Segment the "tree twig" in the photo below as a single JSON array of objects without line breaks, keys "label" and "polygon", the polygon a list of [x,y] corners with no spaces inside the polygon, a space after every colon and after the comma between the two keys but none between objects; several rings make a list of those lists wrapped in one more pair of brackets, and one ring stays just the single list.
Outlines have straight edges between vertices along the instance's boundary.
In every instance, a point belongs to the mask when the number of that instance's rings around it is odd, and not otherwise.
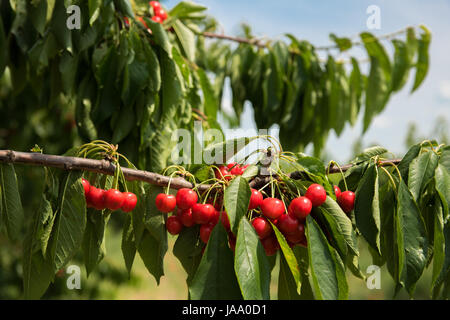
[{"label": "tree twig", "polygon": [[[115,169],[115,165],[106,160],[99,160],[65,156],[43,154],[36,152],[22,152],[10,150],[0,150],[0,162],[7,163],[16,163],[58,168],[63,170],[86,171],[109,175],[114,175]],[[122,168],[125,179],[129,181],[142,181],[150,184],[164,187],[168,185],[170,178],[157,173],[142,170],[138,170],[126,168]],[[193,184],[181,177],[171,179],[170,187],[177,190],[183,188],[194,188]],[[251,187],[262,186],[269,182],[270,176],[257,176],[249,182]],[[380,165],[388,164],[398,164],[402,159],[388,160],[380,161]],[[210,184],[201,184],[196,187],[201,192],[208,190],[211,186]],[[292,179],[300,179],[302,175],[297,171],[289,174]],[[328,173],[336,173],[341,172],[337,166],[331,166]],[[353,166],[353,164],[342,165],[340,169],[344,172]]]}]

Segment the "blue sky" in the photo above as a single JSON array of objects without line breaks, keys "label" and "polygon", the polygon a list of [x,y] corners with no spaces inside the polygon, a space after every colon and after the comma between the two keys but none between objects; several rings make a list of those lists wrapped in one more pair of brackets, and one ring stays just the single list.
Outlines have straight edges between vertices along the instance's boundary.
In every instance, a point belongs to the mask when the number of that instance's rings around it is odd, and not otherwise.
[{"label": "blue sky", "polygon": [[[270,1],[264,0],[253,1],[219,0],[196,0],[209,8],[207,12],[218,20],[227,34],[237,34],[240,23],[245,22],[252,26],[254,35],[277,39],[283,38],[283,34],[289,32],[301,39],[305,39],[317,46],[330,44],[328,33],[332,32],[339,36],[354,36],[363,31],[369,31],[379,35],[393,32],[410,25],[425,24],[432,32],[432,41],[430,51],[430,67],[428,75],[422,86],[413,94],[409,93],[412,83],[411,79],[400,93],[395,94],[390,100],[384,112],[376,118],[372,125],[363,137],[364,144],[377,143],[398,154],[405,153],[404,140],[408,124],[413,121],[418,124],[420,135],[432,138],[430,134],[437,116],[443,114],[450,123],[450,1],[438,0],[429,1],[411,0],[382,1],[348,0],[339,1],[323,0],[319,1],[289,0]],[[346,161],[350,155],[352,144],[361,134],[361,121],[351,129],[348,125],[339,138],[332,131],[326,147],[336,161]],[[381,30],[367,30],[366,21],[368,17],[366,10],[369,5],[379,5],[381,16]],[[243,115],[243,128],[255,128],[249,107]],[[178,2],[174,0],[164,1],[164,5],[170,8]],[[230,100],[226,94],[222,103],[225,108],[229,107]],[[357,49],[352,54],[361,55]],[[387,48],[392,46],[387,42]]]}]

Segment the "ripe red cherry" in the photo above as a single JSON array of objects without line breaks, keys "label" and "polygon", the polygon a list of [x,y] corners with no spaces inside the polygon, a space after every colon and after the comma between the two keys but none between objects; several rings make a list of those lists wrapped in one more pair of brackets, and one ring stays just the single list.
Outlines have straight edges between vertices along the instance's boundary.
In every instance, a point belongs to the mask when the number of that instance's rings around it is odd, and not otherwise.
[{"label": "ripe red cherry", "polygon": [[262,204],[263,200],[263,195],[259,191],[255,189],[251,189],[251,195],[248,209],[250,210],[254,209],[258,207]]},{"label": "ripe red cherry", "polygon": [[230,171],[233,167],[237,166],[237,163],[236,162],[232,162],[228,164],[227,167]]},{"label": "ripe red cherry", "polygon": [[277,219],[285,212],[285,208],[284,203],[280,200],[276,198],[268,198],[264,199],[260,206],[262,212],[265,217],[272,219]]},{"label": "ripe red cherry", "polygon": [[208,204],[200,204],[196,203],[192,208],[192,212],[193,218],[195,223],[200,224],[205,224],[209,222],[213,217],[215,214],[215,209],[212,205]]},{"label": "ripe red cherry", "polygon": [[227,167],[223,166],[219,166],[219,171],[215,170],[215,175],[216,179],[229,181],[230,180],[232,179],[232,176]]},{"label": "ripe red cherry", "polygon": [[171,216],[167,219],[166,226],[166,227],[169,233],[173,235],[176,235],[180,233],[183,228],[183,226],[180,220],[177,216]]},{"label": "ripe red cherry", "polygon": [[180,189],[179,189],[176,195],[176,204],[178,208],[184,209],[188,209],[192,207],[198,200],[198,196],[196,192],[191,189],[187,188],[182,188]]},{"label": "ripe red cherry", "polygon": [[230,172],[233,175],[242,175],[243,173],[243,169],[238,165],[237,165],[231,169]]},{"label": "ripe red cherry", "polygon": [[296,232],[294,232],[290,234],[285,234],[285,239],[294,244],[296,244],[300,243],[305,240],[305,231],[304,226],[303,224],[299,224],[295,231]]},{"label": "ripe red cherry", "polygon": [[309,198],[302,196],[296,198],[292,200],[288,208],[288,211],[291,216],[295,217],[300,220],[305,220],[306,218],[310,213],[312,209],[312,203]]},{"label": "ripe red cherry", "polygon": [[253,219],[252,224],[254,228],[260,239],[263,239],[271,235],[273,230],[271,225],[270,224],[266,219],[261,217],[256,217],[258,218]]},{"label": "ripe red cherry", "polygon": [[340,198],[338,197],[341,195],[341,191],[339,187],[336,185],[333,186],[333,187],[336,198]]},{"label": "ripe red cherry", "polygon": [[93,207],[98,210],[102,210],[106,208],[105,201],[105,195],[106,191],[102,189],[91,186],[90,189],[89,195],[90,203],[91,201]]},{"label": "ripe red cherry", "polygon": [[154,8],[154,12],[155,16],[160,16],[163,21],[167,19],[168,16],[165,10],[161,8]]},{"label": "ripe red cherry", "polygon": [[351,191],[343,191],[338,199],[338,203],[342,209],[345,213],[348,213],[352,211],[354,207],[355,198],[355,194]]},{"label": "ripe red cherry", "polygon": [[153,9],[160,8],[161,8],[161,4],[157,1],[150,1],[149,4]]},{"label": "ripe red cherry", "polygon": [[192,209],[182,209],[178,208],[177,211],[177,215],[182,224],[186,227],[191,227],[195,224],[192,213]]},{"label": "ripe red cherry", "polygon": [[163,20],[162,19],[160,16],[156,16],[156,15],[152,17],[151,20],[153,20],[153,21],[158,23],[162,23]]},{"label": "ripe red cherry", "polygon": [[266,255],[271,256],[275,254],[279,248],[279,244],[274,234],[270,236],[261,240],[261,242],[265,250],[266,254]]},{"label": "ripe red cherry", "polygon": [[220,214],[220,217],[222,225],[224,226],[227,231],[229,231],[231,230],[229,218],[226,212],[224,211],[223,210]]},{"label": "ripe red cherry", "polygon": [[232,251],[235,251],[236,242],[236,238],[230,231],[228,234],[228,242],[229,246]]},{"label": "ripe red cherry", "polygon": [[214,227],[214,225],[210,224],[202,224],[200,228],[200,239],[206,244],[209,240],[211,233]]},{"label": "ripe red cherry", "polygon": [[106,191],[105,196],[105,207],[111,210],[117,210],[122,207],[123,204],[125,199],[123,193],[116,189],[110,189]]},{"label": "ripe red cherry", "polygon": [[160,212],[167,213],[171,212],[175,209],[176,205],[176,200],[175,196],[169,194],[161,193],[159,194],[158,194],[155,200],[155,204],[157,208]]},{"label": "ripe red cherry", "polygon": [[218,222],[220,218],[220,211],[219,211],[214,208],[215,209],[214,212],[213,216],[211,218],[208,223],[209,223],[215,226]]},{"label": "ripe red cherry", "polygon": [[131,192],[125,192],[124,194],[123,192],[124,198],[124,202],[121,208],[121,210],[125,212],[129,212],[133,211],[137,203],[137,198],[135,194]]},{"label": "ripe red cherry", "polygon": [[89,192],[90,186],[90,185],[89,181],[83,178],[82,179],[82,183],[84,190],[85,197]]},{"label": "ripe red cherry", "polygon": [[324,203],[326,199],[326,192],[323,186],[322,186],[318,184],[312,184],[307,190],[305,196],[311,201],[313,206],[317,207]]},{"label": "ripe red cherry", "polygon": [[291,215],[286,214],[282,214],[278,220],[278,227],[282,232],[284,234],[288,234],[295,233],[298,227],[299,223],[297,219],[290,216]]}]

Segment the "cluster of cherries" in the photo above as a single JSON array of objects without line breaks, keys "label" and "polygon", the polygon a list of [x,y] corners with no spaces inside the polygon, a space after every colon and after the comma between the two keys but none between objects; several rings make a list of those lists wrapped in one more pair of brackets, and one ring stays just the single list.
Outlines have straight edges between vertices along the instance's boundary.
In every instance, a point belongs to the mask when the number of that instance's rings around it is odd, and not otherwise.
[{"label": "cluster of cherries", "polygon": [[[162,24],[168,17],[168,15],[166,11],[162,8],[160,2],[158,1],[150,1],[149,4],[152,7],[154,15],[151,18],[154,22]],[[143,18],[144,17],[138,16],[137,18],[142,24],[145,28],[149,29],[148,26]],[[128,17],[124,17],[124,19],[126,26],[129,26],[129,21]]]},{"label": "cluster of cherries", "polygon": [[169,194],[162,193],[158,194],[155,200],[155,204],[158,210],[164,213],[168,213],[174,211],[176,207],[176,213],[168,218],[166,223],[166,227],[169,233],[173,235],[179,234],[184,227],[191,227],[197,224],[201,224],[200,231],[200,238],[204,243],[208,242],[212,230],[220,219],[228,231],[230,228],[230,224],[227,216],[224,211],[220,211],[221,205],[218,200],[214,206],[212,203],[198,203],[198,195],[194,190],[187,188],[178,189],[176,196]]},{"label": "cluster of cherries", "polygon": [[153,9],[154,14],[151,19],[155,22],[159,23],[163,23],[168,17],[167,13],[161,6],[160,2],[156,1],[150,1],[149,4]]},{"label": "cluster of cherries", "polygon": [[113,211],[120,209],[125,212],[129,212],[133,211],[137,203],[137,198],[135,194],[131,192],[122,192],[116,189],[105,190],[91,185],[88,180],[82,178],[82,183],[84,188],[84,192],[87,205],[88,208],[94,208],[100,210],[109,209]]},{"label": "cluster of cherries", "polygon": [[[260,209],[261,215],[253,218],[251,222],[268,256],[274,255],[279,250],[280,246],[273,229],[272,224],[276,226],[284,236],[288,244],[292,247],[296,245],[306,246],[305,227],[306,218],[311,212],[313,207],[320,207],[326,200],[327,195],[323,186],[319,184],[312,184],[308,188],[304,196],[300,196],[293,199],[286,210],[284,202],[278,198],[270,197],[264,198],[262,193],[255,189],[251,189],[251,193],[248,210]],[[180,233],[184,227],[191,227],[200,223],[200,239],[206,244],[214,227],[220,220],[227,231],[230,248],[234,251],[236,242],[236,237],[231,231],[229,218],[222,205],[222,198],[218,197],[215,202],[210,200],[203,204],[198,202],[199,197],[193,189],[183,188],[174,195],[162,193],[158,194],[155,200],[156,208],[163,213],[177,212],[167,218],[166,227],[169,233],[176,235]],[[348,213],[353,209],[355,196],[353,192],[349,191],[341,192],[338,186],[334,186],[334,191],[340,205],[344,212]],[[220,172],[216,172],[216,177],[229,180],[234,176],[242,174],[246,166],[241,167],[235,163],[219,167]]]},{"label": "cluster of cherries", "polygon": [[215,177],[220,180],[224,180],[229,181],[235,176],[244,174],[245,169],[250,165],[245,165],[241,166],[235,162],[231,162],[233,163],[229,163],[227,166],[221,165],[223,166],[219,166],[218,171],[216,168],[215,173]]}]

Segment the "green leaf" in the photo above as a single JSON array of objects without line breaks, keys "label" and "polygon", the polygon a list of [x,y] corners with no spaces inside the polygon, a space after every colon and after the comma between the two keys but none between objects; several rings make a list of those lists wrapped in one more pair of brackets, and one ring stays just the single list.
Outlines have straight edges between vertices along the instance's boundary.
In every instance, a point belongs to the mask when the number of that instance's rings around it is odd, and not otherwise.
[{"label": "green leaf", "polygon": [[147,269],[154,277],[158,285],[160,284],[160,279],[164,274],[163,261],[161,257],[161,243],[156,239],[152,236],[148,230],[144,230],[142,236],[138,245],[138,252],[144,264]]},{"label": "green leaf", "polygon": [[419,155],[421,148],[421,144],[417,144],[412,146],[404,156],[401,161],[398,165],[398,168],[401,174],[403,180],[406,182],[408,181],[408,175],[409,169],[411,162]]},{"label": "green leaf", "polygon": [[[151,186],[147,194],[144,205],[146,209],[144,219],[144,224],[146,228],[150,233],[151,237],[146,237],[144,245],[146,247],[141,249],[141,244],[139,244],[139,252],[141,257],[145,257],[147,262],[146,265],[150,272],[154,275],[157,282],[159,285],[160,277],[164,274],[163,265],[163,261],[168,248],[167,232],[165,225],[164,214],[158,211],[155,204],[155,199],[157,194],[161,193],[162,189],[161,187]],[[144,202],[144,198],[140,200]],[[145,240],[142,238],[141,242]],[[150,250],[153,252],[146,252]],[[145,231],[144,233],[144,239],[145,237]]]},{"label": "green leaf", "polygon": [[84,235],[82,246],[87,275],[89,275],[103,258],[105,254],[105,250],[102,246],[105,234],[106,221],[101,211],[96,210],[92,209],[88,209],[87,215],[86,228]]},{"label": "green leaf", "polygon": [[174,245],[173,249],[173,253],[178,259],[181,263],[188,276],[186,281],[189,286],[196,272],[202,258],[201,251],[202,244],[199,240],[199,227],[184,228],[178,236]]},{"label": "green leaf", "polygon": [[193,61],[195,60],[196,48],[195,36],[193,32],[184,24],[179,20],[176,20],[173,25],[174,30],[180,42],[184,52],[188,60]]},{"label": "green leaf", "polygon": [[371,61],[369,74],[366,89],[365,96],[366,94],[365,103],[365,110],[363,122],[363,132],[366,132],[374,116],[379,113],[383,110],[388,100],[390,92],[389,87],[390,89],[389,81],[384,72],[381,63],[379,59],[375,57],[370,58]]},{"label": "green leaf", "polygon": [[172,46],[171,44],[167,33],[162,25],[162,24],[155,22],[152,20],[145,18],[144,19],[145,21],[148,26],[151,30],[154,37],[155,42],[163,49],[170,59],[171,57],[172,59]]},{"label": "green leaf", "polygon": [[206,7],[196,3],[188,1],[181,1],[168,12],[168,15],[170,18],[175,20],[183,18],[188,18],[192,16],[193,14],[201,12],[206,10],[207,8]]},{"label": "green leaf", "polygon": [[413,87],[411,92],[414,92],[421,84],[424,80],[428,72],[429,66],[429,47],[431,40],[431,34],[429,30],[424,26],[422,25],[420,26],[423,31],[421,37],[418,41],[418,56],[416,64],[416,71],[414,83]]},{"label": "green leaf", "polygon": [[58,44],[60,48],[64,49],[72,53],[72,30],[68,29],[66,25],[67,14],[65,5],[64,1],[56,1],[53,10],[52,17],[50,23],[50,31],[55,37]]},{"label": "green leaf", "polygon": [[21,200],[19,192],[16,173],[12,164],[0,164],[0,180],[2,192],[2,196],[1,200],[3,209],[2,218],[6,228],[9,238],[14,241],[20,238],[22,228],[24,221],[24,214]]},{"label": "green leaf", "polygon": [[251,190],[249,184],[245,179],[240,176],[238,176],[232,180],[229,186],[225,188],[224,195],[224,205],[230,221],[231,229],[234,234],[237,234],[237,230],[241,219],[247,213],[251,194]]},{"label": "green leaf", "polygon": [[352,221],[349,218],[340,207],[338,203],[329,196],[327,196],[325,201],[320,207],[320,209],[326,211],[336,222],[346,242],[348,247],[354,255],[359,255],[358,247],[356,241],[356,237],[355,232],[352,225]]},{"label": "green leaf", "polygon": [[382,147],[378,146],[374,146],[366,149],[353,160],[352,159],[352,163],[358,164],[359,163],[367,161],[376,156],[379,156],[384,154],[388,152],[388,150]]},{"label": "green leaf", "polygon": [[367,169],[356,191],[355,206],[355,215],[356,225],[358,229],[370,245],[380,253],[380,208],[378,170],[376,165],[372,164]]},{"label": "green leaf", "polygon": [[444,220],[442,207],[439,199],[435,198],[433,205],[434,220],[433,251],[433,258],[432,279],[431,290],[433,291],[438,283],[438,278],[443,268],[445,260],[445,251],[446,247],[444,231]]},{"label": "green leaf", "polygon": [[410,57],[406,43],[395,38],[392,42],[394,46],[395,50],[394,57],[394,64],[392,73],[391,90],[396,91],[400,90],[405,84],[408,78],[410,68],[412,64],[408,57]]},{"label": "green leaf", "polygon": [[285,258],[280,254],[280,269],[278,281],[278,300],[314,300],[314,295],[310,284],[308,272],[309,265],[308,256],[308,249],[300,246],[295,246],[293,249],[294,255],[296,256],[299,266],[300,273],[302,286],[300,296],[297,292],[297,285],[291,272],[288,264]]},{"label": "green leaf", "polygon": [[379,61],[380,65],[383,70],[387,75],[391,73],[391,65],[388,54],[384,48],[375,36],[370,33],[366,32],[361,32],[360,37],[366,49],[369,56],[375,58]]},{"label": "green leaf", "polygon": [[200,83],[202,90],[204,98],[204,111],[208,119],[216,120],[216,116],[218,111],[219,105],[213,88],[206,74],[200,67],[197,71],[200,79]]},{"label": "green leaf", "polygon": [[415,201],[418,202],[419,198],[427,184],[434,176],[435,170],[438,164],[439,157],[433,151],[429,151],[421,154],[416,159],[412,160],[409,167],[408,186],[413,196]]},{"label": "green leaf", "polygon": [[170,57],[165,54],[162,54],[161,65],[161,85],[162,107],[162,112],[163,117],[170,118],[174,117],[179,110],[179,108],[182,103],[184,87],[183,86],[183,79],[181,75],[177,65]]},{"label": "green leaf", "polygon": [[442,164],[438,164],[435,171],[435,187],[438,194],[441,200],[443,206],[444,212],[444,217],[447,218],[449,214],[450,192],[450,175],[446,168]]},{"label": "green leaf", "polygon": [[190,298],[194,300],[233,300],[242,299],[242,297],[237,279],[235,274],[234,265],[234,259],[232,251],[228,247],[226,230],[221,223],[218,223],[213,230],[197,270],[189,288]]},{"label": "green leaf", "polygon": [[122,13],[123,15],[134,18],[134,13],[131,4],[129,0],[114,0],[114,5],[117,10],[118,11]]},{"label": "green leaf", "polygon": [[89,25],[92,26],[99,16],[102,2],[102,0],[89,0],[88,4],[89,12]]},{"label": "green leaf", "polygon": [[128,105],[129,106],[122,106],[119,112],[118,120],[111,130],[113,130],[113,134],[112,138],[111,143],[116,144],[120,142],[128,136],[134,127],[136,127],[136,121],[135,112],[132,106]]},{"label": "green leaf", "polygon": [[64,267],[69,260],[74,256],[81,246],[86,225],[86,202],[84,194],[84,190],[81,181],[81,173],[73,171],[64,176],[64,179],[60,186],[55,222],[53,227],[49,244],[49,248],[51,248],[51,253],[54,260],[54,270],[56,271]]},{"label": "green leaf", "polygon": [[277,239],[280,246],[283,258],[285,259],[288,265],[292,275],[296,284],[297,292],[299,295],[301,292],[301,281],[298,263],[294,254],[283,235],[274,224],[271,223],[272,227],[275,233]]},{"label": "green leaf", "polygon": [[343,52],[349,50],[352,46],[352,42],[350,38],[342,37],[337,37],[335,34],[331,33],[330,35],[330,39],[336,44],[341,52]]},{"label": "green leaf", "polygon": [[52,216],[53,214],[50,203],[43,195],[39,209],[33,214],[31,223],[27,231],[24,242],[23,253],[23,275],[24,297],[26,299],[39,299],[44,294],[51,282],[54,276],[53,264],[47,259],[45,257],[40,249],[38,234],[42,228],[41,222],[44,216]]},{"label": "green leaf", "polygon": [[259,238],[254,229],[250,224],[244,215],[240,220],[235,250],[235,255],[234,266],[239,285],[241,289],[242,295],[245,300],[270,300],[270,295],[269,289],[270,285],[270,269],[266,254]]},{"label": "green leaf", "polygon": [[132,220],[132,214],[127,214],[124,225],[123,230],[121,246],[122,253],[127,270],[129,276],[130,276],[136,253],[137,247],[136,249],[136,244]]},{"label": "green leaf", "polygon": [[426,265],[427,259],[428,242],[427,238],[425,225],[417,205],[411,193],[403,181],[400,181],[398,189],[398,202],[396,218],[396,239],[398,248],[399,264],[399,281],[407,290],[412,297],[416,283],[420,277]]},{"label": "green leaf", "polygon": [[329,245],[325,236],[318,225],[310,215],[307,217],[306,232],[308,244],[309,261],[316,295],[318,299],[332,300],[343,299],[347,299],[348,295],[348,287],[345,276],[344,266],[337,253],[334,248]]},{"label": "green leaf", "polygon": [[318,159],[313,157],[304,156],[297,159],[297,163],[301,166],[303,170],[310,174],[318,176],[325,176],[326,172],[324,167],[323,162]]}]

